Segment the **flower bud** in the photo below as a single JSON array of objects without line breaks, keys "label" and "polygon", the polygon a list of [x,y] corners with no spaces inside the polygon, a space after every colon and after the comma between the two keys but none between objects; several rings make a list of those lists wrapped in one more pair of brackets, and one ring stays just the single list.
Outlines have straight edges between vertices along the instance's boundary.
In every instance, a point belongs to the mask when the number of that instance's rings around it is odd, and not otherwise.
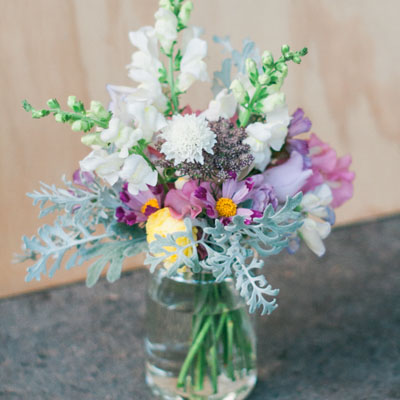
[{"label": "flower bud", "polygon": [[93,133],[89,133],[81,137],[81,141],[84,145],[89,146],[98,145],[104,148],[105,144],[101,139],[99,133],[100,132],[91,132]]},{"label": "flower bud", "polygon": [[285,54],[289,52],[290,48],[287,44],[283,44],[285,45],[282,45],[281,50],[282,54]]},{"label": "flower bud", "polygon": [[253,59],[249,58],[247,58],[245,62],[246,70],[249,75],[252,74],[256,74],[257,72],[257,67],[256,63]]},{"label": "flower bud", "polygon": [[293,56],[293,59],[292,59],[294,63],[299,64],[301,63],[301,58],[298,56],[297,55]]},{"label": "flower bud", "polygon": [[106,119],[109,117],[109,113],[103,106],[99,101],[92,101],[91,104],[90,108],[90,112],[95,116],[100,119]]},{"label": "flower bud", "polygon": [[269,74],[265,73],[261,75],[260,75],[258,79],[258,82],[262,85],[266,85],[270,82],[271,78],[270,78]]},{"label": "flower bud", "polygon": [[78,121],[74,121],[71,126],[71,129],[76,132],[88,130],[89,126],[87,122],[82,120],[76,120]]},{"label": "flower bud", "polygon": [[188,22],[190,18],[191,12],[193,9],[193,5],[192,1],[186,1],[182,6],[178,15],[178,17],[181,23],[185,25],[187,25]]},{"label": "flower bud", "polygon": [[60,108],[60,106],[57,100],[55,99],[49,99],[47,102],[48,107],[51,109],[56,109]]},{"label": "flower bud", "polygon": [[65,122],[64,117],[63,119],[63,114],[61,113],[56,113],[55,116],[55,120],[58,122]]},{"label": "flower bud", "polygon": [[267,51],[264,51],[262,55],[262,61],[263,65],[268,67],[272,65],[274,61],[271,52]]},{"label": "flower bud", "polygon": [[235,79],[236,80],[233,80],[230,86],[230,88],[232,91],[236,99],[239,103],[243,103],[246,95],[246,91],[243,85],[239,80]]},{"label": "flower bud", "polygon": [[170,0],[160,0],[159,2],[159,6],[162,8],[169,9],[167,10],[173,11],[173,6],[171,4]]},{"label": "flower bud", "polygon": [[276,66],[276,69],[282,73],[284,75],[286,75],[288,70],[288,69],[287,65],[283,62],[282,63],[278,63]]},{"label": "flower bud", "polygon": [[77,102],[76,96],[69,96],[67,101],[67,105],[71,108],[75,107],[74,106]]}]

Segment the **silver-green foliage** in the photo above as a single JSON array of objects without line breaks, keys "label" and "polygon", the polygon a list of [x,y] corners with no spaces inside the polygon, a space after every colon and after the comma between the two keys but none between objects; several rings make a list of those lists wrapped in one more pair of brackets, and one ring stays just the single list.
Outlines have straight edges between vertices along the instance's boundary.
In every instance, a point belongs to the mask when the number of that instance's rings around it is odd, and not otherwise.
[{"label": "silver-green foliage", "polygon": [[[277,306],[275,298],[268,301],[267,297],[276,297],[279,291],[271,287],[264,275],[258,274],[265,262],[257,257],[261,256],[265,257],[278,253],[288,245],[288,236],[299,229],[302,224],[302,215],[296,209],[300,204],[303,195],[299,193],[292,198],[288,198],[284,206],[276,212],[270,204],[266,209],[262,217],[254,219],[254,223],[247,225],[243,216],[235,216],[230,224],[225,226],[217,219],[214,227],[207,227],[199,221],[185,220],[186,232],[178,232],[168,235],[164,238],[159,235],[149,246],[150,253],[145,261],[150,264],[152,270],[172,256],[175,260],[170,267],[168,271],[171,276],[183,265],[190,267],[195,273],[202,269],[210,271],[219,282],[228,277],[234,277],[237,288],[245,299],[251,312],[261,307],[261,314],[270,314]],[[200,246],[207,252],[207,257],[200,261],[197,250]],[[177,238],[185,238],[186,245],[177,244]],[[198,234],[193,236],[193,227],[197,228]]]},{"label": "silver-green foliage", "polygon": [[[23,244],[24,254],[18,256],[17,261],[34,260],[34,264],[27,269],[26,282],[33,279],[40,280],[41,276],[47,274],[50,278],[59,269],[63,260],[68,258],[64,268],[69,269],[90,259],[95,259],[94,263],[89,267],[87,277],[87,285],[92,286],[96,283],[103,269],[109,264],[107,278],[111,283],[120,277],[123,260],[127,257],[140,253],[146,249],[145,235],[143,230],[137,227],[131,227],[117,222],[114,217],[115,208],[120,205],[118,198],[118,188],[108,188],[100,185],[96,180],[88,185],[87,189],[78,187],[72,183],[63,178],[66,188],[59,188],[42,183],[41,190],[27,195],[32,198],[34,204],[39,204],[41,209],[39,216],[42,217],[54,212],[63,212],[56,219],[53,225],[45,225],[39,228],[37,235],[30,238],[23,236]],[[96,233],[96,229],[99,225],[103,226],[102,233]]]}]

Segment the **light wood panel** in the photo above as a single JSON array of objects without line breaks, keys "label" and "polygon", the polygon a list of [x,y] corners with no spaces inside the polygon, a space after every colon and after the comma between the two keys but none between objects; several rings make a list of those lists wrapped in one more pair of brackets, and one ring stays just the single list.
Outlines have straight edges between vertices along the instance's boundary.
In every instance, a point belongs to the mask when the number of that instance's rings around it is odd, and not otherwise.
[{"label": "light wood panel", "polygon": [[[313,121],[313,130],[330,143],[342,154],[349,152],[353,155],[354,169],[357,174],[354,199],[338,211],[339,223],[345,223],[400,211],[400,189],[397,176],[400,165],[400,136],[398,126],[398,114],[400,75],[398,68],[400,57],[398,41],[400,29],[397,19],[400,9],[400,3],[395,0],[380,2],[376,0],[311,0],[293,1],[253,0],[245,2],[238,0],[195,0],[194,23],[204,26],[209,44],[209,71],[216,69],[223,57],[218,46],[210,42],[212,34],[231,35],[234,45],[240,46],[242,37],[254,38],[261,49],[268,48],[278,53],[281,43],[288,43],[297,48],[307,45],[310,52],[301,66],[291,66],[286,88],[291,109],[302,106]],[[2,223],[0,297],[80,279],[85,275],[85,267],[70,271],[60,271],[53,280],[45,279],[37,283],[24,284],[24,266],[11,264],[12,253],[19,251],[21,234],[32,235],[41,222],[36,219],[37,211],[24,193],[38,188],[38,182],[59,183],[62,173],[71,173],[88,150],[80,144],[79,135],[50,120],[33,121],[20,107],[21,100],[26,97],[37,107],[53,96],[64,102],[69,94],[75,94],[86,102],[93,98],[107,102],[105,83],[130,84],[125,68],[133,49],[128,40],[128,32],[152,22],[158,1],[118,0],[1,0],[0,27],[0,80],[1,152],[0,165],[1,189],[0,206]],[[187,99],[196,107],[204,108],[211,97],[207,85],[195,85]],[[142,259],[132,260],[129,266],[141,265]]]}]

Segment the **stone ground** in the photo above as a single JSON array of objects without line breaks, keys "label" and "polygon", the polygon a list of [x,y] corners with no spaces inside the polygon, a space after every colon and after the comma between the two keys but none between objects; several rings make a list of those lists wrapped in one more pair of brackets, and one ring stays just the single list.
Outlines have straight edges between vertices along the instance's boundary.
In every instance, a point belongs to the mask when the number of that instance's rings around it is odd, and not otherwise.
[{"label": "stone ground", "polygon": [[[278,298],[280,308],[269,317],[258,318],[258,351],[259,381],[249,400],[289,399],[304,400],[347,400],[400,399],[400,215],[386,219],[344,227],[335,230],[326,242],[328,251],[324,258],[318,259],[303,247],[295,257],[283,254],[270,258],[267,275],[272,286],[282,289]],[[144,333],[144,297],[147,273],[142,270],[126,274],[120,281],[111,285],[103,281],[91,290],[79,284],[0,301],[0,399],[58,400],[115,399],[149,400],[153,399],[144,382],[144,351],[142,341]]]}]

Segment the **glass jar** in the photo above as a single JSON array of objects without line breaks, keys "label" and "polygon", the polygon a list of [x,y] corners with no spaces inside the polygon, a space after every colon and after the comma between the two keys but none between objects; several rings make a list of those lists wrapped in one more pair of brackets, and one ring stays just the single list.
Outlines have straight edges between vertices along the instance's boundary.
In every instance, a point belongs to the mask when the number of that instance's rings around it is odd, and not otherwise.
[{"label": "glass jar", "polygon": [[256,369],[255,332],[252,320],[247,311],[247,306],[235,288],[232,278],[217,284],[211,274],[194,274],[182,271],[173,277],[168,277],[166,269],[161,269],[150,275],[147,300],[147,334],[145,342],[147,356],[146,371],[146,381],[154,394],[164,399],[228,400],[245,399],[255,385],[257,377]]}]

